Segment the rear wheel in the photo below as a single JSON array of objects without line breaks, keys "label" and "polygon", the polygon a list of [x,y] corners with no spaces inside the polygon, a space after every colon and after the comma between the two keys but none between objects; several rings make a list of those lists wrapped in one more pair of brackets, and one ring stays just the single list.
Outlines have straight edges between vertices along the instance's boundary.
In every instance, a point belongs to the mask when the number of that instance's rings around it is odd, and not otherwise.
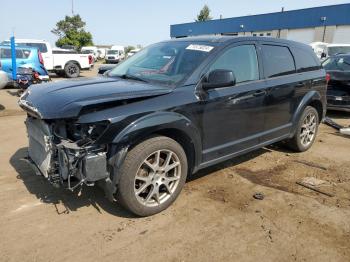
[{"label": "rear wheel", "polygon": [[186,155],[182,147],[175,141],[167,137],[154,137],[143,142],[132,149],[127,155],[125,160],[120,169],[120,178],[118,186],[117,197],[118,201],[127,209],[137,215],[142,216],[149,216],[161,212],[172,204],[179,195],[186,180],[188,167]]},{"label": "rear wheel", "polygon": [[297,130],[294,136],[291,140],[287,142],[287,145],[294,150],[298,152],[303,152],[307,150],[311,147],[315,140],[317,134],[319,122],[319,116],[317,110],[313,107],[307,106],[304,111],[298,123]]},{"label": "rear wheel", "polygon": [[80,74],[80,70],[79,66],[75,63],[71,62],[68,62],[65,66],[64,71],[67,78],[75,78],[79,76]]}]

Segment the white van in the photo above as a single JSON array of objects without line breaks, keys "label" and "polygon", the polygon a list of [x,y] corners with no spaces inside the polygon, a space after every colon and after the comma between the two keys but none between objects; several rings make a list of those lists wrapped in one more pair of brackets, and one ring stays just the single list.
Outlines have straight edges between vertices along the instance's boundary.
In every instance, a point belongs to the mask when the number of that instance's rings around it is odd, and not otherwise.
[{"label": "white van", "polygon": [[91,54],[93,57],[95,62],[98,58],[98,54],[99,56],[98,49],[98,48],[94,46],[85,46],[81,48],[81,52],[84,54]]},{"label": "white van", "polygon": [[123,60],[124,60],[125,56],[124,48],[125,47],[121,46],[113,45],[110,50],[107,50],[106,57],[106,63],[118,63]]}]

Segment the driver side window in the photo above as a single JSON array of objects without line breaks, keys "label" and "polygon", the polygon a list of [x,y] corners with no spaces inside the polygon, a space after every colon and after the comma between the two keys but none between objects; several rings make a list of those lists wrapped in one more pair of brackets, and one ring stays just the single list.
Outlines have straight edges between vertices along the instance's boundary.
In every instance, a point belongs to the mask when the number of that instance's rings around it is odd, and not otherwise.
[{"label": "driver side window", "polygon": [[256,50],[254,45],[242,45],[240,46],[232,47],[224,52],[211,66],[209,72],[218,69],[223,69],[233,71],[236,78],[236,83],[239,83],[248,81],[259,80],[259,73],[257,55]]}]

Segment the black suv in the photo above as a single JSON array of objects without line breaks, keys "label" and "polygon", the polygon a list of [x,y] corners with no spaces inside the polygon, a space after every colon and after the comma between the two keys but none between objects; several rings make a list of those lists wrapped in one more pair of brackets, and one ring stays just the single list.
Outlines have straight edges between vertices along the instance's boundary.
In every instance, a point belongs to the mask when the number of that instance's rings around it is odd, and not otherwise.
[{"label": "black suv", "polygon": [[58,82],[29,87],[18,103],[28,114],[26,125],[29,138],[28,159],[37,172],[45,176],[55,185],[62,185],[72,190],[85,184],[90,185],[101,182],[110,200],[116,200],[136,215],[147,216],[164,210],[177,198],[188,176],[201,169],[273,143],[283,140],[298,152],[308,150],[314,142],[320,121],[324,117],[326,108],[326,81],[325,72],[311,48],[303,44],[279,39],[252,37],[206,37],[177,39],[154,44],[144,49],[119,65],[104,76],[88,79]]}]

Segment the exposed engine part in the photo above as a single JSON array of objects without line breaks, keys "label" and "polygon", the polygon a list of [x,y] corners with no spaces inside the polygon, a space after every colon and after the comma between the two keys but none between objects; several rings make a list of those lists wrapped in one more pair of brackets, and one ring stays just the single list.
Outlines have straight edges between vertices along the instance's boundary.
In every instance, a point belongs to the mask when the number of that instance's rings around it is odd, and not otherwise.
[{"label": "exposed engine part", "polygon": [[93,185],[97,180],[106,179],[110,176],[107,169],[107,157],[106,148],[102,146],[91,145],[91,139],[86,143],[82,143],[81,141],[75,142],[53,135],[53,127],[42,120],[30,117],[28,117],[26,121],[29,139],[29,162],[37,167],[36,173],[39,170],[53,185],[58,186],[64,184],[69,190],[73,190],[84,184],[89,185]]}]

